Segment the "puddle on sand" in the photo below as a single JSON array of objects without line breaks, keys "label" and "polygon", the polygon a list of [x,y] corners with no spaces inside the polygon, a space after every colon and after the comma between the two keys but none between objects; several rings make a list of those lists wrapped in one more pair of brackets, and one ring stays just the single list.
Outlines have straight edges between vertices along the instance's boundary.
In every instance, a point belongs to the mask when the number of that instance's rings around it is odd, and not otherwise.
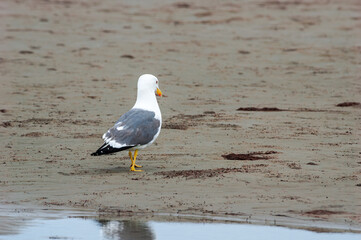
[{"label": "puddle on sand", "polygon": [[361,239],[361,234],[353,233],[329,233],[323,232],[319,233],[310,231],[276,226],[266,226],[249,224],[231,223],[214,223],[186,222],[182,220],[182,222],[146,221],[137,221],[134,215],[131,220],[111,220],[101,219],[93,212],[48,210],[27,211],[23,210],[17,210],[16,214],[9,212],[0,211],[0,240],[25,240],[29,239],[44,240],[54,239],[67,240],[71,239],[76,240],[126,240],[130,239],[135,240],[139,239],[146,240],[165,240],[172,239],[176,240],[193,239],[220,239],[224,240],[233,239],[291,239],[295,240],[300,239],[326,239],[330,240],[335,239],[352,240]]},{"label": "puddle on sand", "polygon": [[335,239],[352,240],[361,239],[361,234],[347,233],[318,233],[304,230],[292,229],[282,227],[264,226],[245,224],[197,223],[177,222],[161,222],[149,221],[147,222],[111,220],[100,220],[76,218],[64,218],[62,219],[35,219],[18,229],[18,233],[9,235],[0,235],[0,239],[5,240],[13,240],[36,239],[38,240],[53,239],[115,240],[141,239],[144,240],[166,240],[171,239],[175,240],[194,239],[206,240],[213,239],[220,239],[224,240],[231,239],[281,239],[291,239],[295,240],[300,239],[326,239],[330,240]]}]

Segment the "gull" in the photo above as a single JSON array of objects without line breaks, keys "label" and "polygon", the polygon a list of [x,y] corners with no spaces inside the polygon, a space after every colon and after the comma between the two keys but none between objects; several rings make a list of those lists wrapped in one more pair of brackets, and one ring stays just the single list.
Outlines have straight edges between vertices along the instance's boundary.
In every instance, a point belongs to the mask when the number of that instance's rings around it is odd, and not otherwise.
[{"label": "gull", "polygon": [[[102,136],[104,143],[97,151],[91,154],[92,156],[96,156],[113,153],[121,151],[128,150],[131,162],[130,171],[143,171],[135,168],[143,167],[135,164],[138,153],[138,150],[143,149],[151,145],[156,139],[160,133],[162,122],[161,114],[156,97],[156,95],[163,96],[158,84],[159,82],[156,77],[150,74],[143,74],[138,78],[137,93],[137,98],[134,106],[127,112],[121,116],[112,128],[111,128]],[[132,151],[134,151],[134,155],[132,157]]]}]

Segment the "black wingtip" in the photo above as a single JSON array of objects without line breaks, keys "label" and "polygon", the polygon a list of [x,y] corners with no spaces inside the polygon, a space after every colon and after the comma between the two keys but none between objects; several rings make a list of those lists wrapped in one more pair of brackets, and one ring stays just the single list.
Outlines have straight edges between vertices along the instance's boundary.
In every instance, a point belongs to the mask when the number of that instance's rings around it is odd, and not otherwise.
[{"label": "black wingtip", "polygon": [[97,151],[92,153],[91,156],[98,156],[103,154],[103,152],[101,150],[108,144],[104,143]]},{"label": "black wingtip", "polygon": [[120,151],[122,151],[133,147],[135,146],[127,146],[120,148],[114,148],[110,146],[106,143],[104,143],[97,151],[91,154],[91,156],[97,156],[101,155],[114,153]]}]

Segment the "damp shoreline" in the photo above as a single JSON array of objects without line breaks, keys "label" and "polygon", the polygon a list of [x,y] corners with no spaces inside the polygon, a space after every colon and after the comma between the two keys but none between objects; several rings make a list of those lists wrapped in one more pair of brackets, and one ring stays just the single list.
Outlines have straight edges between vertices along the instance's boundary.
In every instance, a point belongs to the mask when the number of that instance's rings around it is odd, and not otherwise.
[{"label": "damp shoreline", "polygon": [[[150,2],[126,1],[23,1],[1,0],[0,5],[1,28],[0,61],[0,141],[2,148],[0,156],[0,204],[22,206],[26,204],[46,209],[69,208],[95,209],[103,214],[122,215],[146,214],[151,216],[158,213],[222,216],[243,219],[248,217],[271,221],[318,221],[338,225],[361,226],[360,186],[360,87],[359,0],[337,1],[238,1],[234,0],[218,1],[201,0],[196,3],[159,0]],[[103,143],[102,136],[120,116],[132,107],[136,99],[137,80],[142,73],[151,73],[159,79],[159,86],[164,94],[158,101],[162,114],[162,130],[155,143],[138,153],[137,162],[144,172],[129,172],[130,160],[127,152],[95,157],[90,155]]]}]

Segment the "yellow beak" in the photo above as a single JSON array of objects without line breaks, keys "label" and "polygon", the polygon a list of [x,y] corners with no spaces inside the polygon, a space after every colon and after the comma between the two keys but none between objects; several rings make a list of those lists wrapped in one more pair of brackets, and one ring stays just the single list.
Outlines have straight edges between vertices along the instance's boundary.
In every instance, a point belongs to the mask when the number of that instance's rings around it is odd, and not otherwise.
[{"label": "yellow beak", "polygon": [[160,89],[158,87],[156,91],[156,92],[158,96],[162,96],[162,93]]}]

